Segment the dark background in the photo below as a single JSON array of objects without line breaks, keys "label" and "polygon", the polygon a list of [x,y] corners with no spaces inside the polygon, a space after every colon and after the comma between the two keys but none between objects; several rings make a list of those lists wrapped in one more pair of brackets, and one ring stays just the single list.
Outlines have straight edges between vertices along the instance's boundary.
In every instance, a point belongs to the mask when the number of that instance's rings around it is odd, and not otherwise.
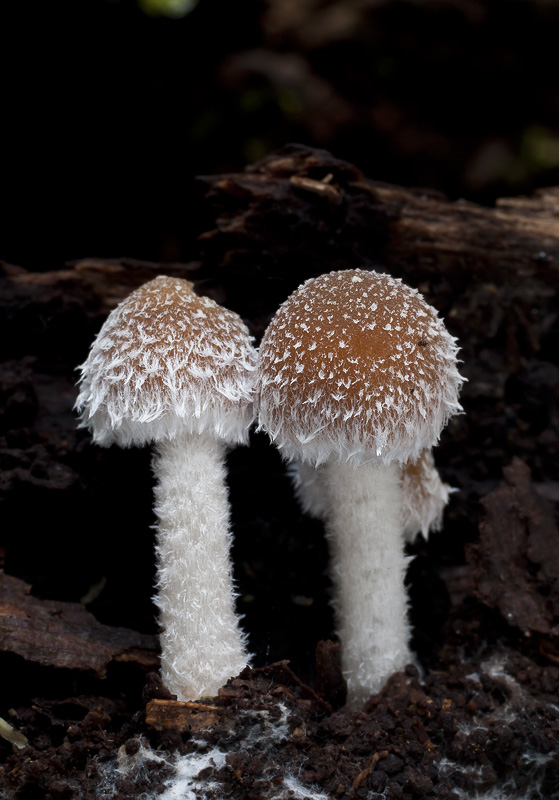
[{"label": "dark background", "polygon": [[323,147],[355,164],[372,178],[410,186],[423,186],[488,204],[500,195],[524,193],[559,181],[559,6],[542,0],[433,0],[429,2],[329,0],[201,0],[182,18],[150,14],[134,0],[53,0],[27,3],[4,0],[0,10],[2,194],[1,258],[36,271],[59,267],[67,260],[87,256],[127,256],[160,261],[187,261],[196,256],[196,235],[201,225],[195,175],[240,169],[290,140]]}]

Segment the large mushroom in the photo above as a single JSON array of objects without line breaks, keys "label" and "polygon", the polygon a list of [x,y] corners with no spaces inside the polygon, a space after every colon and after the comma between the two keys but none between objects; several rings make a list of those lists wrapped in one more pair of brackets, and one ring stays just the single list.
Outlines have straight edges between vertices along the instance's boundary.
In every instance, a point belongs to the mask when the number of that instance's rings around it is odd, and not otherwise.
[{"label": "large mushroom", "polygon": [[154,443],[155,509],[157,520],[158,581],[156,601],[160,612],[161,668],[164,684],[182,701],[216,693],[226,680],[246,666],[249,660],[236,612],[230,555],[231,538],[225,468],[226,448],[246,442],[254,414],[253,400],[256,354],[247,328],[236,314],[195,293],[190,281],[160,276],[138,288],[110,313],[81,368],[81,387],[76,406],[81,415],[81,425],[89,427],[97,444],[128,446]]},{"label": "large mushroom", "polygon": [[[330,547],[337,629],[342,648],[342,668],[348,684],[348,703],[354,707],[380,688],[390,674],[404,667],[411,660],[405,584],[405,503],[402,493],[402,465],[416,462],[433,447],[449,417],[462,410],[457,399],[462,380],[457,369],[457,345],[434,310],[417,291],[390,276],[362,270],[336,271],[307,281],[284,302],[269,325],[260,347],[258,403],[259,423],[287,459],[320,467],[326,494],[324,515]],[[320,486],[307,486],[308,501],[321,511]]]}]

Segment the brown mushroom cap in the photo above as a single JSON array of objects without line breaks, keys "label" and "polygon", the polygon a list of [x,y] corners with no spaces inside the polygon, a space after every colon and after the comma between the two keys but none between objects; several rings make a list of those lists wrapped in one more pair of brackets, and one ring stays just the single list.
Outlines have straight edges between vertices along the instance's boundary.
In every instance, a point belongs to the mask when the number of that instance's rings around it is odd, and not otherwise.
[{"label": "brown mushroom cap", "polygon": [[332,458],[357,464],[372,461],[387,463],[417,458],[423,450],[434,445],[449,417],[461,410],[457,397],[463,380],[456,368],[457,345],[436,312],[417,291],[388,275],[356,269],[329,273],[306,282],[283,303],[270,324],[260,347],[259,404],[259,421],[288,459],[297,458],[317,464]]},{"label": "brown mushroom cap", "polygon": [[81,390],[76,405],[82,416],[82,424],[90,428],[97,443],[104,445],[115,443],[125,446],[172,438],[181,431],[202,433],[210,431],[229,444],[244,441],[253,417],[252,406],[256,355],[249,332],[238,315],[195,293],[191,283],[182,279],[160,276],[138,288],[109,315],[92,347],[87,360],[82,366]]}]

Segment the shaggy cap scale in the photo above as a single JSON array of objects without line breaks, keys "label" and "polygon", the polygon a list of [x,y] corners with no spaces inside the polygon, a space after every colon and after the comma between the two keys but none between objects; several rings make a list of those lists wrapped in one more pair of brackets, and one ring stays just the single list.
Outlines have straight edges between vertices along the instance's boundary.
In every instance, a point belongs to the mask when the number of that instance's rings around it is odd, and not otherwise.
[{"label": "shaggy cap scale", "polygon": [[442,482],[431,451],[426,449],[417,461],[409,461],[402,467],[402,507],[401,511],[405,538],[412,543],[420,532],[426,540],[430,532],[440,531],[442,527],[444,510],[448,502],[452,490],[450,486]]},{"label": "shaggy cap scale", "polygon": [[253,397],[256,355],[249,332],[238,315],[220,306],[210,299],[196,295],[190,282],[182,279],[160,276],[140,287],[111,312],[92,346],[87,361],[81,366],[80,393],[75,405],[81,416],[81,424],[92,431],[94,441],[105,446],[115,443],[121,446],[139,445],[174,437],[180,433],[212,433],[230,445],[245,441],[253,416]]},{"label": "shaggy cap scale", "polygon": [[434,445],[449,417],[461,411],[457,396],[463,381],[457,370],[457,345],[434,309],[426,303],[420,293],[388,275],[362,270],[348,270],[329,273],[307,281],[284,302],[268,327],[260,349],[259,400],[259,424],[271,437],[287,459],[298,458],[317,465],[332,458],[357,465],[369,461],[386,464],[417,459],[422,451]]}]

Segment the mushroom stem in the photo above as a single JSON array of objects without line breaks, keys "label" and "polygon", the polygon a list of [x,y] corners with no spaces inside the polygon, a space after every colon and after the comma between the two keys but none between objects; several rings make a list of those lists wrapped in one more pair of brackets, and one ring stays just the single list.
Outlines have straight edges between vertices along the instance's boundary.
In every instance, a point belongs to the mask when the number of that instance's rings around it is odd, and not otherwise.
[{"label": "mushroom stem", "polygon": [[239,619],[235,611],[235,595],[230,559],[231,539],[225,465],[225,446],[210,435],[185,434],[159,443],[154,447],[153,470],[156,477],[155,496],[155,512],[158,519],[157,532],[158,573],[156,602],[160,610],[161,640],[161,670],[164,683],[181,701],[215,694],[230,677],[238,674],[249,662],[245,646],[245,638],[239,627]]},{"label": "mushroom stem", "polygon": [[342,670],[347,682],[349,707],[358,707],[372,694],[378,691],[392,673],[404,668],[413,659],[408,646],[409,628],[407,613],[407,595],[404,583],[408,559],[404,551],[403,525],[400,512],[402,504],[401,489],[401,470],[398,465],[380,466],[367,463],[357,467],[330,461],[324,467],[329,503],[326,519],[326,533],[330,545],[332,578],[334,583],[336,620],[342,655]]}]

